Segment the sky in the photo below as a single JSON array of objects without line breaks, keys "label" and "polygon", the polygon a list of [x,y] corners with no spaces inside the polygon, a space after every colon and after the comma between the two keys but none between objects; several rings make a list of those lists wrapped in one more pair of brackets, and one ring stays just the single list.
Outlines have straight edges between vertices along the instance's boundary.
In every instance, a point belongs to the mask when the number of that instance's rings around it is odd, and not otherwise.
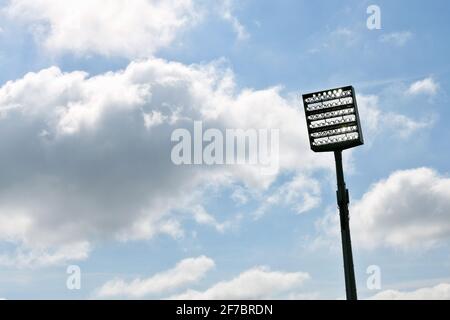
[{"label": "sky", "polygon": [[[344,152],[344,168],[350,195],[350,219],[357,287],[361,299],[450,299],[450,184],[448,158],[450,85],[448,1],[333,1],[179,0],[109,0],[0,0],[0,247],[0,299],[344,299],[345,295],[333,155],[311,152],[300,94],[348,85],[355,86],[365,144]],[[194,133],[194,123],[201,121],[205,129],[279,130],[279,166],[275,173],[265,174],[257,166],[229,164],[177,165],[171,160],[172,133],[179,128]],[[380,28],[371,28],[367,21],[373,17],[372,4],[379,8]]]}]

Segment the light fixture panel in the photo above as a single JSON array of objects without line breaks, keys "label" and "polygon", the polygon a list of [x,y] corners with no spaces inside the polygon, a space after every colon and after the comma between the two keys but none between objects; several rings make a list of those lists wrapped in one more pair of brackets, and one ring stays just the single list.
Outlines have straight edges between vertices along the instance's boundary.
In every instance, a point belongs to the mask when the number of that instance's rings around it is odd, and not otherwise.
[{"label": "light fixture panel", "polygon": [[316,92],[303,95],[303,101],[311,149],[316,152],[327,152],[348,149],[364,144],[356,98],[355,91],[352,86],[343,87]]}]

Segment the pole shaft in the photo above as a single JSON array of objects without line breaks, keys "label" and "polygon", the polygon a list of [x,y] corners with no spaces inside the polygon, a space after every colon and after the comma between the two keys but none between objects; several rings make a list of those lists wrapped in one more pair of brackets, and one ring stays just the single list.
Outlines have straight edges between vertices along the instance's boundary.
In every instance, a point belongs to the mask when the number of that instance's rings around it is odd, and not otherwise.
[{"label": "pole shaft", "polygon": [[345,278],[346,292],[347,300],[357,300],[357,294],[353,260],[351,241],[349,222],[349,211],[348,207],[349,201],[348,191],[346,188],[344,177],[342,161],[342,151],[340,150],[334,152],[335,158],[337,181],[337,200],[339,208],[342,244],[344,265]]}]

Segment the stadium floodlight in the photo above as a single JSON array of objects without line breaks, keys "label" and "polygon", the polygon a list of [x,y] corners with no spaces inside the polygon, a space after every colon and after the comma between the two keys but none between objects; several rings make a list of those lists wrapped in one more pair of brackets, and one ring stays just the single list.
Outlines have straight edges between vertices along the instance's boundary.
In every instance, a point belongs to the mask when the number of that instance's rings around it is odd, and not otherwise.
[{"label": "stadium floodlight", "polygon": [[360,125],[358,110],[354,88],[349,86],[325,91],[307,94],[303,95],[304,106],[311,149],[316,152],[325,152],[348,149],[360,145],[364,143]]},{"label": "stadium floodlight", "polygon": [[342,151],[351,148],[364,144],[357,104],[356,100],[355,89],[351,86],[337,88],[303,95],[303,102],[304,106],[309,139],[311,148],[314,152],[334,152],[336,168],[337,182],[337,202],[339,207],[342,243],[344,263],[346,294],[348,300],[357,300],[357,294],[354,270],[349,223],[349,194],[345,183],[342,162]]}]

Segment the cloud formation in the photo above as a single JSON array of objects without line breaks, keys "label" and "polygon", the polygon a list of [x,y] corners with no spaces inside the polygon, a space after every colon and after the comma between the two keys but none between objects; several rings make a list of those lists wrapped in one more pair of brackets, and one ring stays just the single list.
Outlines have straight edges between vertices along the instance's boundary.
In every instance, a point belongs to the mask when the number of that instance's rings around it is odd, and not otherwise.
[{"label": "cloud formation", "polygon": [[95,295],[100,298],[118,298],[122,297],[133,298],[142,298],[152,294],[160,294],[196,282],[202,278],[215,264],[213,260],[205,256],[201,256],[197,258],[190,258],[180,261],[174,268],[154,275],[145,279],[135,279],[129,282],[122,279],[116,279],[109,281],[99,288]]},{"label": "cloud formation", "polygon": [[389,290],[383,291],[375,295],[370,299],[377,300],[450,300],[450,283],[442,283],[432,287],[422,288],[412,291],[407,291]]},{"label": "cloud formation", "polygon": [[[354,245],[369,249],[384,247],[406,250],[417,249],[426,249],[440,244],[450,238],[450,179],[429,168],[418,168],[416,169],[396,171],[387,178],[376,183],[365,193],[361,199],[354,201],[350,208],[352,236],[355,240]],[[318,223],[320,228],[329,237],[338,237],[338,215],[334,213]]]},{"label": "cloud formation", "polygon": [[181,294],[173,296],[169,299],[180,300],[230,300],[253,299],[272,299],[276,298],[281,294],[298,289],[304,282],[310,278],[309,274],[301,272],[288,272],[272,271],[266,267],[255,267],[240,274],[236,277],[228,281],[223,281],[216,284],[204,291],[189,290]]},{"label": "cloud formation", "polygon": [[[9,82],[0,88],[0,131],[4,157],[0,158],[3,175],[0,186],[0,239],[18,245],[17,252],[10,252],[5,260],[31,262],[38,258],[16,260],[18,256],[57,253],[58,259],[44,259],[49,263],[86,257],[96,241],[114,239],[125,241],[149,239],[162,233],[178,238],[183,236],[182,220],[187,216],[176,213],[186,212],[198,222],[215,226],[219,230],[223,230],[229,223],[214,220],[212,212],[205,215],[201,207],[204,200],[204,190],[209,186],[232,186],[236,183],[242,187],[265,191],[278,175],[261,175],[259,166],[175,166],[170,160],[171,146],[171,134],[176,127],[192,130],[193,122],[202,118],[204,127],[252,129],[257,128],[280,128],[280,172],[287,170],[307,173],[332,167],[329,157],[319,157],[310,151],[303,117],[297,101],[281,97],[280,88],[236,90],[232,72],[218,63],[191,66],[152,58],[132,63],[124,70],[91,77],[86,73],[78,71],[66,73],[55,67],[28,74],[21,79]],[[84,248],[79,253],[61,254],[61,248]]]},{"label": "cloud formation", "polygon": [[361,94],[357,96],[359,111],[361,119],[364,137],[366,144],[370,146],[375,139],[382,134],[387,132],[391,135],[405,139],[409,137],[421,129],[426,129],[432,127],[435,123],[435,115],[430,115],[423,119],[417,120],[402,114],[391,111],[382,111],[379,105],[379,97],[376,95],[365,95]]},{"label": "cloud formation", "polygon": [[234,1],[232,0],[223,0],[221,6],[219,6],[220,13],[223,19],[231,24],[231,26],[236,34],[238,40],[245,40],[249,38],[250,36],[245,27],[233,13],[234,7]]},{"label": "cloud formation", "polygon": [[98,54],[109,56],[124,56],[130,58],[149,56],[159,49],[172,44],[176,36],[199,21],[201,14],[193,0],[167,0],[163,1],[147,0],[135,0],[131,1],[121,0],[110,0],[107,4],[101,0],[69,0],[63,1],[41,0],[11,0],[6,10],[9,17],[27,24],[38,42],[51,52],[60,53],[72,52],[79,55]]},{"label": "cloud formation", "polygon": [[439,88],[439,85],[433,78],[429,77],[422,80],[420,80],[411,84],[411,85],[407,91],[407,93],[411,95],[424,94],[432,96],[434,96],[437,92]]},{"label": "cloud formation", "polygon": [[40,0],[9,0],[3,11],[6,17],[24,25],[34,37],[37,43],[47,50],[52,55],[71,53],[80,56],[100,55],[111,57],[123,57],[133,59],[154,56],[160,49],[169,47],[183,42],[175,42],[188,30],[203,22],[207,16],[214,18],[218,17],[229,24],[236,34],[238,40],[244,40],[249,38],[249,34],[234,13],[235,0],[223,0],[212,3],[196,0],[135,0],[131,1],[121,0],[109,0],[107,4],[101,0],[68,0],[64,1]]},{"label": "cloud formation", "polygon": [[321,191],[320,184],[316,179],[311,178],[298,175],[293,177],[291,181],[286,182],[279,187],[271,194],[266,194],[263,199],[260,200],[261,204],[254,214],[257,219],[267,212],[272,206],[285,206],[290,208],[298,214],[301,214],[317,207],[321,201]]}]

